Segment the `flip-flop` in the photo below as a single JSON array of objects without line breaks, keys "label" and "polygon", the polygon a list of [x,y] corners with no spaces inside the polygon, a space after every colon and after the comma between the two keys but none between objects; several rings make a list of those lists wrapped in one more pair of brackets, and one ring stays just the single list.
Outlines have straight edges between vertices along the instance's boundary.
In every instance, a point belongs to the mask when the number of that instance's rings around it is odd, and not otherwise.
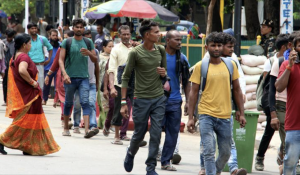
[{"label": "flip-flop", "polygon": [[110,142],[113,144],[118,145],[123,145],[123,142],[119,140],[115,140]]},{"label": "flip-flop", "polygon": [[106,137],[108,137],[110,133],[109,130],[108,130],[104,127],[103,131],[103,135]]},{"label": "flip-flop", "polygon": [[87,132],[86,133],[84,137],[85,138],[90,138],[94,136],[95,136],[95,132],[91,130],[90,130]]},{"label": "flip-flop", "polygon": [[63,131],[62,134],[64,136],[71,136],[70,132],[68,131]]},{"label": "flip-flop", "polygon": [[177,171],[177,169],[171,165],[163,165],[165,166],[161,166],[162,171],[163,170],[172,171]]},{"label": "flip-flop", "polygon": [[198,175],[205,175],[205,169],[201,169]]},{"label": "flip-flop", "polygon": [[245,169],[241,168],[242,169],[238,169],[235,175],[247,175],[247,171]]}]

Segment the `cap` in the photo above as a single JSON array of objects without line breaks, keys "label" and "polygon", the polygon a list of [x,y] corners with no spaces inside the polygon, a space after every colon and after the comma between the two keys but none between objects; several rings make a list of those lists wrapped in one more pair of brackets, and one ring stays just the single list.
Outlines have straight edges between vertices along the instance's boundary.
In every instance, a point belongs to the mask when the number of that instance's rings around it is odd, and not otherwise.
[{"label": "cap", "polygon": [[273,20],[265,19],[264,19],[261,25],[266,25],[272,28],[274,28],[274,24]]}]

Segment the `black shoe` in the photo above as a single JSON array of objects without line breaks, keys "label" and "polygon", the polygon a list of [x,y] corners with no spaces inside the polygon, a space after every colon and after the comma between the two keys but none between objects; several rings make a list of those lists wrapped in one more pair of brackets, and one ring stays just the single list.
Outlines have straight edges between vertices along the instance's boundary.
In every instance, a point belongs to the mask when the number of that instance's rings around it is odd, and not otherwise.
[{"label": "black shoe", "polygon": [[7,155],[7,153],[4,149],[4,145],[0,144],[0,153],[4,155]]},{"label": "black shoe", "polygon": [[90,129],[95,133],[96,136],[99,132],[99,129],[94,127]]},{"label": "black shoe", "polygon": [[87,132],[86,133],[84,137],[85,138],[90,138],[94,136],[95,136],[95,132],[90,130]]},{"label": "black shoe", "polygon": [[28,153],[27,153],[23,151],[23,155],[32,155]]},{"label": "black shoe", "polygon": [[171,159],[172,164],[179,164],[181,160],[181,156],[178,154],[173,154],[172,161]]},{"label": "black shoe", "polygon": [[127,150],[126,156],[124,162],[124,167],[127,172],[131,172],[133,168],[134,160],[134,156],[132,156]]},{"label": "black shoe", "polygon": [[155,171],[155,170],[151,171],[147,171],[147,174],[145,175],[158,175]]},{"label": "black shoe", "polygon": [[139,147],[142,147],[147,145],[147,142],[143,140],[143,142],[142,140],[139,144]]}]

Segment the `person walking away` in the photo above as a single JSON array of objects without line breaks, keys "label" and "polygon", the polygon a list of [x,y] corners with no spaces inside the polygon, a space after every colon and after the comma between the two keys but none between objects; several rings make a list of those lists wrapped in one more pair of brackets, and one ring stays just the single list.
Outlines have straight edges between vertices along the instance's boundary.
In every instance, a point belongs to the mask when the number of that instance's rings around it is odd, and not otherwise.
[{"label": "person walking away", "polygon": [[28,54],[29,56],[36,65],[38,70],[38,82],[41,89],[43,89],[44,83],[44,65],[47,65],[50,61],[50,59],[45,60],[45,55],[43,50],[44,46],[46,47],[49,53],[49,57],[47,58],[51,58],[52,56],[52,51],[53,47],[52,46],[49,42],[46,37],[38,35],[37,32],[37,25],[33,23],[29,23],[27,26],[28,31],[31,37],[31,42],[32,46],[31,49]]},{"label": "person walking away", "polygon": [[[89,116],[89,129],[94,132],[89,136],[92,137],[98,134],[99,133],[99,129],[97,128],[96,111],[96,93],[98,88],[99,76],[99,64],[100,60],[98,51],[95,49],[97,57],[97,62],[93,63],[90,58],[89,60],[88,58],[88,63],[89,83],[89,101],[90,111],[91,109]],[[74,100],[74,111],[73,115],[74,119],[74,133],[80,134],[79,126],[81,117],[81,112],[80,97],[79,92],[80,91],[76,90]],[[84,37],[92,40],[92,35],[90,30],[86,30],[83,34]]]},{"label": "person walking away", "polygon": [[41,99],[42,92],[36,79],[38,71],[33,61],[29,58],[28,53],[31,48],[31,37],[27,34],[20,34],[15,37],[15,52],[10,64],[8,75],[8,95],[7,102],[6,117],[12,118],[13,120],[12,124],[7,128],[5,132],[0,135],[0,153],[7,154],[3,146],[13,149],[22,150],[24,155],[45,155],[57,152],[60,148],[55,141],[53,137],[41,104],[42,98]]},{"label": "person walking away", "polygon": [[[49,76],[49,82],[47,86],[45,83],[43,91],[43,98],[42,105],[46,105],[48,100],[51,86],[52,80],[54,77],[54,82],[56,82],[56,72],[52,72],[51,76],[48,75],[48,72],[51,71],[50,69],[52,65],[58,49],[59,49],[60,45],[60,43],[58,39],[58,34],[57,30],[53,29],[50,32],[50,43],[53,47],[52,53],[52,57],[50,58],[50,62],[46,65],[44,67],[44,73],[45,77],[48,76]],[[55,84],[57,83],[54,83],[54,87],[55,89]]]},{"label": "person walking away", "polygon": [[279,92],[283,92],[286,88],[287,92],[286,114],[285,119],[285,126],[284,124],[286,134],[285,143],[285,150],[286,154],[283,161],[283,174],[288,175],[296,175],[296,168],[300,155],[300,151],[299,147],[300,143],[300,125],[298,116],[300,112],[300,108],[296,105],[300,103],[299,93],[298,90],[300,87],[300,61],[299,57],[300,51],[300,37],[296,37],[294,40],[294,49],[290,53],[289,60],[284,61],[280,67],[279,75],[275,84],[276,90]]},{"label": "person walking away", "polygon": [[131,77],[132,71],[134,68],[135,76],[134,96],[132,117],[134,124],[134,131],[124,162],[124,167],[127,172],[131,172],[133,168],[134,158],[139,148],[139,143],[142,142],[147,131],[149,116],[151,120],[150,135],[150,139],[148,157],[145,163],[147,166],[146,170],[148,175],[157,175],[155,168],[157,164],[156,158],[158,153],[161,136],[162,127],[161,126],[164,117],[166,100],[162,83],[162,79],[166,78],[167,63],[165,50],[163,46],[156,45],[160,37],[159,26],[156,22],[145,20],[142,24],[140,30],[144,43],[136,47],[129,53],[126,66],[122,78],[122,98],[121,105],[122,103],[121,112],[122,116],[128,118],[129,116],[128,109],[126,102],[128,84]]},{"label": "person walking away", "polygon": [[83,33],[86,22],[82,19],[73,19],[73,30],[75,35],[71,39],[72,42],[70,46],[71,47],[67,47],[67,40],[64,40],[61,46],[59,61],[59,65],[63,76],[65,92],[64,115],[64,120],[65,122],[63,136],[71,136],[69,131],[68,124],[70,116],[70,111],[73,105],[74,94],[76,90],[79,90],[80,98],[80,102],[83,109],[83,115],[85,126],[85,133],[84,137],[89,138],[95,133],[89,130],[89,117],[90,113],[89,98],[89,84],[88,61],[89,58],[93,63],[97,62],[97,58],[92,41],[89,39],[83,38]]},{"label": "person walking away", "polygon": [[169,171],[176,171],[176,168],[171,165],[171,163],[179,135],[180,130],[181,118],[182,113],[181,108],[182,100],[180,92],[180,83],[181,81],[185,93],[186,101],[184,108],[185,115],[187,115],[189,97],[190,87],[189,79],[190,77],[189,68],[189,64],[187,59],[185,55],[180,52],[182,36],[177,30],[169,30],[166,35],[166,49],[167,69],[167,73],[171,80],[170,82],[171,88],[171,93],[167,101],[166,105],[165,118],[163,124],[165,128],[165,139],[162,151],[161,162],[161,169]]},{"label": "person walking away", "polygon": [[[209,52],[210,59],[204,59],[197,63],[190,79],[192,86],[189,96],[189,120],[187,126],[189,132],[194,132],[194,122],[193,115],[197,101],[199,90],[201,91],[201,98],[198,107],[199,120],[200,124],[199,127],[201,135],[201,141],[203,145],[203,152],[205,164],[206,175],[219,175],[230,158],[230,152],[232,143],[231,128],[231,124],[230,120],[232,107],[231,104],[231,84],[233,88],[233,96],[240,112],[236,117],[239,122],[241,127],[245,127],[246,121],[244,114],[243,97],[238,80],[239,76],[238,70],[234,61],[224,58],[222,60],[221,56],[223,49],[223,38],[219,33],[213,32],[206,39],[205,49]],[[214,157],[215,151],[215,144],[218,143],[219,155],[216,162]],[[218,141],[215,140],[214,133],[217,135]],[[204,75],[203,71],[208,75]],[[222,91],[219,90],[221,87]]]}]

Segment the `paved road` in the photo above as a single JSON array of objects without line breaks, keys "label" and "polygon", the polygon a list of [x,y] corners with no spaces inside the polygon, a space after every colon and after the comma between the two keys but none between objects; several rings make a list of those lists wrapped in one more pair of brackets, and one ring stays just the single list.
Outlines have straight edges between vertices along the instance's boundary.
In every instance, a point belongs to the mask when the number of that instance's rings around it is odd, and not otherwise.
[{"label": "paved road", "polygon": [[[48,121],[55,139],[62,149],[57,153],[45,156],[23,156],[21,151],[9,149],[6,149],[8,153],[6,156],[0,155],[1,169],[0,174],[100,174],[107,175],[105,174],[115,175],[128,174],[123,167],[123,162],[126,148],[130,142],[124,142],[124,145],[118,146],[110,143],[113,139],[113,135],[106,137],[102,136],[102,131],[96,136],[90,139],[84,139],[82,134],[72,134],[72,137],[63,137],[60,119],[60,112],[59,108],[55,109],[52,106],[52,100],[51,99],[44,108]],[[160,170],[160,163],[159,161],[156,170],[159,174],[169,175],[171,174],[186,175],[196,175],[199,171],[199,146],[200,140],[199,136],[186,133],[182,133],[181,136],[180,153],[183,159],[181,163],[174,166],[179,170],[176,172],[169,172]],[[253,172],[252,175],[273,175],[278,174],[278,170],[276,162],[276,148],[270,148],[267,153],[265,163],[265,172]],[[134,169],[130,174],[135,175],[145,174],[145,162],[148,151],[148,147],[146,146],[139,150],[138,154],[136,155]],[[6,107],[0,106],[0,133],[4,132],[5,128],[11,123],[11,119],[4,117]],[[278,133],[275,133],[275,137],[271,144],[277,147],[280,145]],[[128,137],[132,136],[132,131],[128,131]],[[4,98],[0,89],[0,99]],[[149,134],[147,134],[145,139],[149,141]],[[261,130],[256,135],[262,135]],[[222,173],[222,175],[227,175],[230,173]],[[164,138],[164,133],[162,136],[162,141]]]}]

